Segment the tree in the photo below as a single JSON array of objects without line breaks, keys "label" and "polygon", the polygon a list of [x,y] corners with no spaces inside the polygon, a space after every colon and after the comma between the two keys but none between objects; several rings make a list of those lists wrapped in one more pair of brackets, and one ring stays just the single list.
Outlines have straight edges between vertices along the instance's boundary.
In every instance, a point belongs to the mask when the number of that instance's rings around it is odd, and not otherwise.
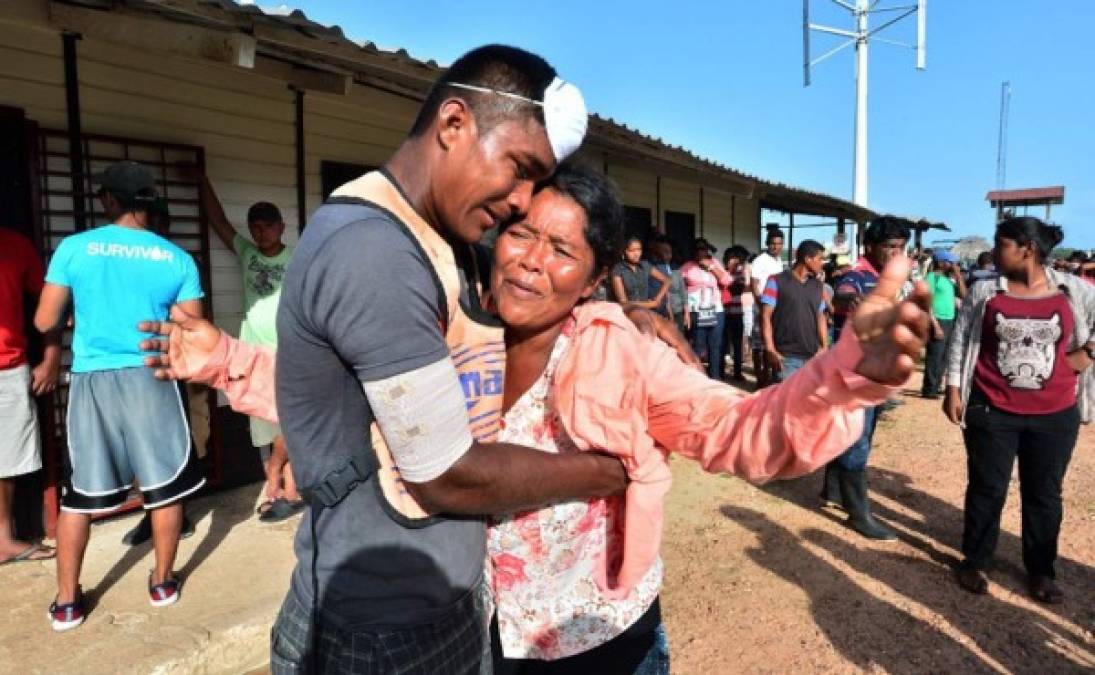
[{"label": "tree", "polygon": [[979,236],[969,236],[961,239],[952,247],[951,252],[960,258],[965,261],[972,261],[976,259],[979,254],[992,249],[992,245],[986,238]]}]

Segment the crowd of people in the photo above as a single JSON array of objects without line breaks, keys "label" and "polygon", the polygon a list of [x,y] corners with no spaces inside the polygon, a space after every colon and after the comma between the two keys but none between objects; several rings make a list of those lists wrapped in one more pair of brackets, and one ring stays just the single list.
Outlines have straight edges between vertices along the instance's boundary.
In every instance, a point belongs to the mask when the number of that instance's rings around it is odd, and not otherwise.
[{"label": "crowd of people", "polygon": [[[491,45],[458,58],[434,85],[407,137],[382,168],[343,185],[312,215],[295,249],[281,242],[284,226],[275,206],[261,201],[248,211],[249,240],[235,233],[206,178],[194,172],[213,230],[240,259],[247,308],[238,340],[200,317],[203,291],[191,256],[151,229],[157,196],[153,174],[133,161],[113,165],[96,179],[109,224],[64,239],[43,274],[30,247],[0,258],[0,292],[21,309],[0,315],[0,386],[4,387],[0,478],[0,561],[50,558],[55,551],[11,536],[9,478],[38,468],[33,398],[57,385],[59,331],[74,314],[66,476],[57,535],[58,590],[48,612],[54,630],[76,629],[88,612],[79,581],[91,515],[112,510],[139,488],[157,561],[147,584],[154,607],[178,602],[183,588],[172,570],[185,517],[181,502],[202,487],[177,380],[216,386],[235,409],[250,416],[253,445],[267,448],[262,520],[303,514],[294,545],[297,564],[270,639],[272,672],[476,673],[667,673],[670,657],[659,602],[664,566],[660,553],[670,452],[757,483],[824,470],[822,498],[847,510],[849,526],[869,539],[894,539],[894,532],[870,514],[866,473],[878,411],[911,376],[925,348],[932,363],[929,397],[945,382],[945,414],[964,428],[970,471],[960,584],[983,593],[1012,464],[1018,456],[1024,503],[1024,558],[1036,599],[1060,600],[1052,571],[1061,516],[1060,488],[1081,419],[1088,420],[1095,291],[1045,264],[1062,231],[1030,218],[1008,220],[997,228],[994,272],[968,287],[953,260],[940,253],[922,281],[906,254],[910,234],[901,218],[879,217],[866,229],[863,254],[853,265],[807,239],[784,266],[782,232],[771,228],[760,255],[732,246],[722,256],[703,238],[683,262],[668,240],[625,240],[620,199],[605,175],[566,162],[584,139],[587,115],[580,91],[537,55]],[[36,302],[34,325],[47,339],[46,356],[31,370],[19,339],[24,295]],[[748,394],[740,386],[751,358],[757,388]],[[497,239],[489,252],[478,241],[497,227]]]}]

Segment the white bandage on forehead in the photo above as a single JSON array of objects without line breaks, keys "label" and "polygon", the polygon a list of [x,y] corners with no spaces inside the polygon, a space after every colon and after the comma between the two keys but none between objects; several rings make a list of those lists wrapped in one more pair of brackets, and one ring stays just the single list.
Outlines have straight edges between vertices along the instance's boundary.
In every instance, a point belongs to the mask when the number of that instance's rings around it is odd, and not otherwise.
[{"label": "white bandage on forehead", "polygon": [[573,84],[555,77],[545,90],[541,102],[518,94],[462,83],[447,83],[451,87],[499,95],[543,107],[544,111],[545,129],[557,163],[564,160],[580,147],[587,129],[588,115],[583,96],[578,88]]}]

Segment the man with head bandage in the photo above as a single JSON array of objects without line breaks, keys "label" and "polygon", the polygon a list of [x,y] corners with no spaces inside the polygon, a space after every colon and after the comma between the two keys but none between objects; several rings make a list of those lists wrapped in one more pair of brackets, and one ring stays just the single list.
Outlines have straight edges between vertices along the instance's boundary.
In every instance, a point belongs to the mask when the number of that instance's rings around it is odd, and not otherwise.
[{"label": "man with head bandage", "polygon": [[588,119],[581,93],[540,57],[511,47],[487,46],[460,57],[434,85],[407,138],[381,169],[340,187],[310,219],[286,273],[278,317],[277,406],[298,484],[310,504],[294,543],[298,560],[288,595],[272,633],[272,672],[407,672],[462,673],[479,671],[487,622],[483,605],[484,522],[473,515],[510,512],[554,501],[621,493],[627,481],[620,461],[590,452],[559,456],[495,441],[501,414],[505,351],[500,324],[484,312],[474,244],[491,228],[527,214],[534,186],[581,145]]},{"label": "man with head bandage", "polygon": [[[486,537],[483,522],[471,517],[619,494],[627,483],[619,462],[593,453],[551,454],[497,441],[502,424],[503,393],[524,391],[520,371],[508,371],[501,323],[486,311],[484,266],[473,244],[494,224],[523,221],[530,209],[534,184],[547,178],[582,143],[587,117],[580,93],[537,56],[508,47],[485,47],[460,58],[435,85],[407,139],[383,169],[341,186],[310,221],[285,280],[278,324],[281,345],[277,354],[234,341],[210,324],[177,312],[172,323],[149,322],[141,329],[170,337],[164,344],[146,340],[143,348],[168,351],[147,361],[161,377],[196,380],[223,390],[235,410],[281,422],[288,441],[308,450],[289,453],[309,511],[296,539],[297,565],[290,592],[272,632],[271,665],[274,672],[472,672],[483,659],[487,593],[483,570]],[[632,317],[674,347],[687,364],[697,362],[671,324],[652,315]],[[660,622],[639,622],[650,636]]]}]

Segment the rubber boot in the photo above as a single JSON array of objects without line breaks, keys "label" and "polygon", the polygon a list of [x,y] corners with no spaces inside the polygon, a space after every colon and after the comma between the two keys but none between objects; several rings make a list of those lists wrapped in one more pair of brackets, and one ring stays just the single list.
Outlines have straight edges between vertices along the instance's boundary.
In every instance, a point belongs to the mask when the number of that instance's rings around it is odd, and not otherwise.
[{"label": "rubber boot", "polygon": [[839,476],[839,467],[834,463],[830,463],[825,466],[822,490],[820,496],[821,503],[823,507],[832,507],[843,508]]},{"label": "rubber boot", "polygon": [[847,524],[853,529],[868,539],[877,540],[896,540],[896,535],[892,530],[873,518],[870,512],[870,507],[867,495],[867,485],[866,470],[852,471],[840,469],[839,474],[840,489],[845,509],[849,514]]}]

